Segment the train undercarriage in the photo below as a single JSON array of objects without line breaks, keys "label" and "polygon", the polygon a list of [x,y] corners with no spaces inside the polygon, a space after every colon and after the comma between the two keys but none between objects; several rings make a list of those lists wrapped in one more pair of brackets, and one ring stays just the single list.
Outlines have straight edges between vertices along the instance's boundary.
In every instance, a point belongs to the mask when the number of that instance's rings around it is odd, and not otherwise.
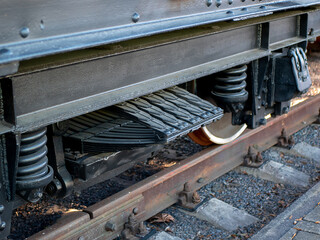
[{"label": "train undercarriage", "polygon": [[[0,195],[0,238],[5,239],[10,232],[10,222],[12,210],[23,203],[40,201],[44,193],[59,198],[68,196],[75,187],[88,186],[121,173],[136,163],[147,159],[173,139],[186,135],[200,145],[223,144],[236,140],[246,128],[256,128],[267,123],[266,116],[274,117],[288,113],[291,99],[306,92],[311,85],[306,54],[308,42],[314,42],[320,31],[320,1],[210,1],[190,3],[182,1],[153,1],[153,6],[143,0],[136,0],[125,4],[118,0],[105,6],[103,2],[97,0],[86,5],[60,2],[40,5],[36,0],[24,10],[16,0],[5,3],[2,11],[9,14],[0,15],[0,24],[4,29],[0,41],[0,80],[1,84],[0,161],[1,190]],[[126,9],[117,14],[119,8]]]}]

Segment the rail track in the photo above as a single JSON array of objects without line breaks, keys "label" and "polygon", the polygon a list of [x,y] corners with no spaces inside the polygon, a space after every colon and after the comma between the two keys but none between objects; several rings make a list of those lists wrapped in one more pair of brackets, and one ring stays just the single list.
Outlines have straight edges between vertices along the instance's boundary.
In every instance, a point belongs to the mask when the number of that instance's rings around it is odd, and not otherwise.
[{"label": "rail track", "polygon": [[240,165],[245,163],[249,165],[260,164],[259,153],[277,143],[281,138],[285,144],[289,136],[311,123],[319,120],[320,94],[294,107],[288,114],[269,120],[266,125],[253,130],[249,130],[239,138],[231,143],[220,146],[212,146],[180,162],[175,165],[141,181],[81,211],[74,212],[64,216],[54,225],[28,238],[32,240],[37,239],[47,240],[52,239],[111,239],[121,236],[125,239],[132,239],[138,234],[144,232],[144,221],[177,202],[185,208],[193,208],[198,204],[196,190]]}]

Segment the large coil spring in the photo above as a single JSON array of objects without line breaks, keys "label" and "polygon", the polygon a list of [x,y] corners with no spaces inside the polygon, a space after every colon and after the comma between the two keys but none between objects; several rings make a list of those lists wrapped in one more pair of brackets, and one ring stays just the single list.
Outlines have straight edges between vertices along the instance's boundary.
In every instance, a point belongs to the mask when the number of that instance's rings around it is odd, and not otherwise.
[{"label": "large coil spring", "polygon": [[212,90],[212,94],[218,102],[227,103],[241,103],[245,102],[248,98],[248,93],[245,89],[246,85],[247,73],[246,75],[247,68],[246,64],[238,67],[231,68],[220,73],[215,77],[215,83]]},{"label": "large coil spring", "polygon": [[46,132],[46,128],[43,128],[30,132],[25,133],[21,135],[21,139],[20,154],[18,164],[17,176],[16,181],[16,186],[17,190],[26,200],[31,201],[37,201],[42,195],[42,191],[43,187],[47,185],[53,178],[53,169],[48,165],[47,150],[46,144],[47,142]]}]

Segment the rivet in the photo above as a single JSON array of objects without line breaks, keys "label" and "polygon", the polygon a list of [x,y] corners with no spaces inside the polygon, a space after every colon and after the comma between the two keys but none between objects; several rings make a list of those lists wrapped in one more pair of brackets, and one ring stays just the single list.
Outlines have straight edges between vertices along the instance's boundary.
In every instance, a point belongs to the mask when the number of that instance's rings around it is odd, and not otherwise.
[{"label": "rivet", "polygon": [[138,213],[139,209],[138,208],[134,208],[132,212],[136,215]]},{"label": "rivet", "polygon": [[216,6],[219,7],[221,6],[222,2],[221,0],[216,0]]},{"label": "rivet", "polygon": [[226,14],[233,14],[233,11],[227,11]]},{"label": "rivet", "polygon": [[204,182],[204,178],[200,178],[196,181],[199,183],[203,183]]},{"label": "rivet", "polygon": [[266,6],[260,6],[260,9],[266,9]]},{"label": "rivet", "polygon": [[206,3],[206,4],[209,8],[212,4],[214,2],[211,0],[207,0]]},{"label": "rivet", "polygon": [[141,16],[137,13],[134,13],[132,16],[132,21],[135,23],[139,21],[140,17]]},{"label": "rivet", "polygon": [[0,49],[0,56],[3,55],[12,55],[12,52],[10,50],[3,48],[5,49]]},{"label": "rivet", "polygon": [[0,214],[3,213],[4,209],[4,206],[2,205],[0,205]]},{"label": "rivet", "polygon": [[44,22],[42,19],[40,22],[40,29],[43,30],[44,30],[45,27]]},{"label": "rivet", "polygon": [[30,32],[29,28],[25,27],[21,29],[20,31],[20,35],[23,39],[24,38],[28,37]]},{"label": "rivet", "polygon": [[242,8],[241,11],[248,11],[248,8]]},{"label": "rivet", "polygon": [[233,2],[233,0],[228,0],[229,5],[231,5]]},{"label": "rivet", "polygon": [[84,240],[86,239],[82,236],[81,236],[77,239],[80,240]]},{"label": "rivet", "polygon": [[111,231],[112,232],[116,230],[116,227],[114,223],[108,222],[105,224],[105,230],[107,231]]},{"label": "rivet", "polygon": [[0,224],[0,231],[4,230],[6,226],[6,223],[3,221],[1,221]]}]

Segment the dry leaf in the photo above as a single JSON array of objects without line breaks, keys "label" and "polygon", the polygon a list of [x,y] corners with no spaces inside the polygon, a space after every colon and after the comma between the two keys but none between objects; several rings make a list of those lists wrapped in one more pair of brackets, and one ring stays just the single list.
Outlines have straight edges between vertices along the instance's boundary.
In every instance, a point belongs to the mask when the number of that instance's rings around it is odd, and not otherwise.
[{"label": "dry leaf", "polygon": [[291,219],[292,219],[293,216],[292,215],[288,218]]},{"label": "dry leaf", "polygon": [[198,193],[199,192],[194,192],[192,198],[192,202],[195,204],[197,204],[201,202],[201,199]]},{"label": "dry leaf", "polygon": [[294,220],[296,221],[302,221],[303,219],[303,217],[296,219]]},{"label": "dry leaf", "polygon": [[159,213],[157,214],[150,219],[150,223],[165,223],[174,222],[175,219],[169,214],[163,213]]},{"label": "dry leaf", "polygon": [[319,224],[320,224],[320,221],[317,221],[314,223]]},{"label": "dry leaf", "polygon": [[294,234],[291,238],[291,240],[294,239],[297,234],[298,233],[294,233]]}]

